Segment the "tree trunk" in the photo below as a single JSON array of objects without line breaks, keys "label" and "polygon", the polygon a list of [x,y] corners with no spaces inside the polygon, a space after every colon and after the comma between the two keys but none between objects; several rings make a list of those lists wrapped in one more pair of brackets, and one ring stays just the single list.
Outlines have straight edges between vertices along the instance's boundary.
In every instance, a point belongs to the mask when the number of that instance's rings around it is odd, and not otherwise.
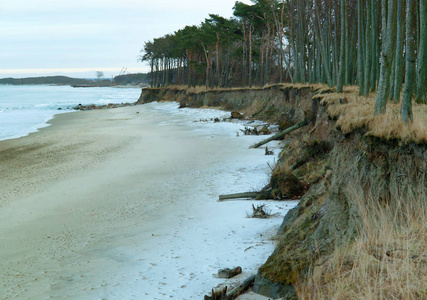
[{"label": "tree trunk", "polygon": [[367,3],[366,25],[365,34],[365,61],[364,72],[365,70],[364,79],[363,90],[362,94],[365,95],[369,94],[370,84],[369,85],[370,74],[371,68],[370,68],[372,60],[372,52],[371,43],[372,39],[371,35],[372,27],[371,2],[372,1],[368,0]]},{"label": "tree trunk", "polygon": [[217,33],[216,51],[216,86],[220,86],[221,82],[220,81],[220,66],[219,51],[220,53],[219,46],[220,40],[219,33]]},{"label": "tree trunk", "polygon": [[322,59],[322,63],[326,77],[326,79],[328,86],[332,86],[332,80],[330,70],[330,64],[329,51],[327,51],[325,43],[325,40],[321,32],[320,16],[319,9],[317,3],[317,1],[314,1],[315,12],[315,16],[316,22],[312,21],[315,29],[314,33],[318,36],[316,40],[318,45],[316,45],[320,48]]},{"label": "tree trunk", "polygon": [[378,0],[373,0],[372,3],[372,19],[371,17],[372,25],[372,56],[373,60],[371,64],[370,85],[371,92],[376,90],[377,77],[379,62],[379,53],[378,49],[379,41],[379,37],[378,10]]},{"label": "tree trunk", "polygon": [[417,71],[417,88],[416,101],[422,103],[426,103],[427,89],[427,0],[420,0],[420,9],[419,16],[420,14],[419,29],[419,41]]},{"label": "tree trunk", "polygon": [[416,34],[415,29],[416,25],[415,8],[416,0],[407,0],[406,3],[407,4],[406,11],[406,65],[405,82],[401,109],[402,121],[405,123],[411,122],[413,117],[412,110],[412,103],[411,99],[414,92],[415,60],[415,44]]},{"label": "tree trunk", "polygon": [[203,52],[205,56],[206,63],[205,76],[205,83],[207,89],[209,86],[209,79],[210,61],[208,55],[208,53],[203,43],[203,41],[201,44],[203,48]]},{"label": "tree trunk", "polygon": [[219,201],[229,200],[234,199],[248,198],[253,199],[272,199],[272,192],[270,191],[264,191],[262,192],[250,192],[231,194],[223,195],[219,195]]},{"label": "tree trunk", "polygon": [[357,79],[359,87],[359,93],[362,94],[364,90],[364,55],[363,38],[364,40],[363,30],[364,26],[363,21],[363,14],[364,16],[363,10],[363,6],[362,1],[364,0],[358,0],[357,6],[358,8],[358,41],[357,50],[358,48],[357,55]]},{"label": "tree trunk", "polygon": [[337,92],[342,92],[345,79],[345,71],[346,73],[345,66],[345,34],[346,30],[345,25],[346,12],[345,7],[345,0],[341,0],[341,34],[340,51],[339,68],[339,72],[337,88]]},{"label": "tree trunk", "polygon": [[252,85],[252,38],[253,28],[252,24],[250,24],[249,31],[249,64],[248,84],[250,88]]},{"label": "tree trunk", "polygon": [[242,75],[242,86],[245,87],[247,86],[247,43],[246,26],[243,19],[242,25],[243,35],[244,37],[242,42],[243,56],[242,62],[243,66]]},{"label": "tree trunk", "polygon": [[252,148],[257,148],[271,141],[280,139],[284,137],[285,135],[290,133],[308,124],[308,123],[305,119],[304,121],[293,126],[289,127],[281,132],[276,134],[275,135],[256,144],[252,146],[250,147]]},{"label": "tree trunk", "polygon": [[[393,45],[395,41],[396,33],[396,8],[397,0],[382,0],[382,36],[386,38],[384,42],[383,40],[381,61],[380,78],[377,95],[375,103],[374,115],[384,114],[386,110],[386,105],[388,98],[388,94],[390,83],[390,73],[391,65],[394,53]],[[388,10],[387,7],[387,1],[388,3]]]},{"label": "tree trunk", "polygon": [[404,64],[403,50],[404,42],[404,13],[403,0],[398,0],[398,15],[397,34],[395,64],[394,91],[393,102],[398,103],[400,100],[400,95],[402,87],[403,76],[404,68],[403,70]]}]

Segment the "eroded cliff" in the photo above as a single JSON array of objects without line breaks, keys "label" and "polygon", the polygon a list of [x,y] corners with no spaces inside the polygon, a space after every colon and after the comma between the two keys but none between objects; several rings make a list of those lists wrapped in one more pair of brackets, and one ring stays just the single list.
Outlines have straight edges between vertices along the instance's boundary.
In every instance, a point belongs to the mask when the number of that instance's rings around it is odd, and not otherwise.
[{"label": "eroded cliff", "polygon": [[[297,298],[294,286],[308,280],[315,270],[324,264],[336,250],[351,244],[367,226],[366,217],[372,208],[402,210],[407,203],[425,205],[426,193],[427,151],[425,132],[413,130],[403,137],[400,130],[390,131],[396,124],[376,124],[367,113],[362,122],[353,109],[358,106],[357,98],[351,90],[339,95],[332,90],[323,86],[308,86],[277,85],[269,87],[250,89],[224,89],[204,91],[193,91],[179,88],[159,89],[143,89],[138,103],[157,101],[178,101],[184,107],[200,107],[207,106],[243,112],[247,117],[276,123],[285,128],[307,119],[309,125],[298,130],[289,135],[273,172],[271,184],[280,185],[281,180],[290,174],[296,177],[308,188],[297,207],[287,214],[278,233],[278,247],[260,269],[255,282],[254,291],[273,298]],[[384,126],[379,129],[373,126]]]}]

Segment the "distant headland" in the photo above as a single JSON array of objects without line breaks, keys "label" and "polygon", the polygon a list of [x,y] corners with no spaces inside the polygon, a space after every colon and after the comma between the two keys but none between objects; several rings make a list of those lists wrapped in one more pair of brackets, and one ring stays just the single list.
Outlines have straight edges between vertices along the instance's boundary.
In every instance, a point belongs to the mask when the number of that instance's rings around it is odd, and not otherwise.
[{"label": "distant headland", "polygon": [[46,76],[38,77],[16,78],[0,78],[0,85],[69,85],[75,87],[104,87],[120,85],[129,85],[133,86],[146,85],[148,82],[148,78],[147,74],[141,73],[136,74],[128,74],[116,76],[111,79],[94,79],[74,78],[66,76]]}]

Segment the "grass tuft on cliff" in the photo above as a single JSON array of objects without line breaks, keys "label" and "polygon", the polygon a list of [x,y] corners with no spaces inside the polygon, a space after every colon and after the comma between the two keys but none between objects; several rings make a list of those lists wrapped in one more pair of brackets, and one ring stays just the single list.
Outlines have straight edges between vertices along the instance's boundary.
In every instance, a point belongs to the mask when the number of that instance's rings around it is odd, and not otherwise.
[{"label": "grass tuft on cliff", "polygon": [[367,206],[362,192],[353,189],[352,193],[357,204],[362,225],[359,236],[352,242],[337,248],[330,256],[314,263],[307,277],[303,281],[299,281],[295,286],[299,299],[427,299],[427,202],[409,197],[400,199],[397,203],[385,207],[376,201],[370,201]]}]

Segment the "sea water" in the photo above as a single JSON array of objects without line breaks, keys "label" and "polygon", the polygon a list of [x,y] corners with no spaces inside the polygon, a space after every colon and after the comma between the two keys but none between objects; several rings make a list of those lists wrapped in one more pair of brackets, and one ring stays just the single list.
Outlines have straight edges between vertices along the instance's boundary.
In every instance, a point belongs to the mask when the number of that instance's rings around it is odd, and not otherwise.
[{"label": "sea water", "polygon": [[54,114],[72,112],[74,107],[79,104],[86,105],[94,104],[99,105],[111,103],[119,103],[134,102],[138,100],[140,93],[140,88],[121,88],[105,87],[75,88],[67,86],[27,85],[22,86],[0,85],[0,140],[10,139],[25,136],[42,128],[48,126],[47,122],[54,117]]}]

